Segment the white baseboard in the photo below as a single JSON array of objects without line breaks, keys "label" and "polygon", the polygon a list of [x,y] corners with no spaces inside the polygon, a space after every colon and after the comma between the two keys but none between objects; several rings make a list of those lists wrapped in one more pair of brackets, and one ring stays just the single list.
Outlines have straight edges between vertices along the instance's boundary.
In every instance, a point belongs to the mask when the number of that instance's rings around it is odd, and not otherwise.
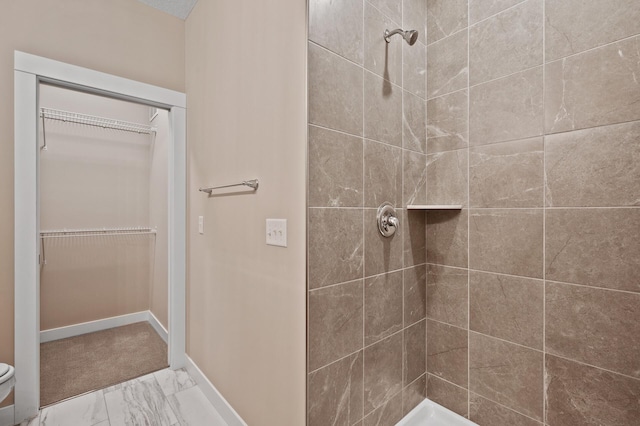
[{"label": "white baseboard", "polygon": [[0,426],[14,426],[14,405],[10,405],[5,407],[0,408]]},{"label": "white baseboard", "polygon": [[166,343],[168,340],[168,333],[153,314],[149,311],[142,311],[134,313],[93,321],[42,331],[40,333],[40,342],[43,343],[94,332],[145,321],[149,323]]},{"label": "white baseboard", "polygon": [[227,422],[228,426],[247,426],[247,424],[226,400],[222,395],[209,380],[189,356],[185,354],[186,362],[185,368],[190,375],[196,382],[207,398],[225,421]]}]

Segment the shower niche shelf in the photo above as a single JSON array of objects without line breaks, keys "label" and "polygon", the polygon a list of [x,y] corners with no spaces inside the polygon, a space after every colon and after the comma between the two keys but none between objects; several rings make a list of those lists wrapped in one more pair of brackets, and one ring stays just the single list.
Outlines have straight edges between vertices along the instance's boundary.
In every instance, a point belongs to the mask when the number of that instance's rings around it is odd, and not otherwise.
[{"label": "shower niche shelf", "polygon": [[462,209],[462,205],[407,205],[406,209],[411,210],[460,210]]}]

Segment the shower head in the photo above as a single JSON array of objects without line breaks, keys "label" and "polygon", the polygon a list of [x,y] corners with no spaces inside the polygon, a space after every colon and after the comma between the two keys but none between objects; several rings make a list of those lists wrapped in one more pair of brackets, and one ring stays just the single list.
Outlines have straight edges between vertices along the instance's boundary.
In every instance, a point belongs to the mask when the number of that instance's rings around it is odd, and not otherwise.
[{"label": "shower head", "polygon": [[409,30],[405,31],[401,29],[396,29],[392,31],[385,30],[384,34],[384,38],[387,43],[391,42],[390,41],[390,37],[396,34],[401,34],[405,40],[410,46],[414,45],[417,40],[419,35],[418,31],[414,30]]}]

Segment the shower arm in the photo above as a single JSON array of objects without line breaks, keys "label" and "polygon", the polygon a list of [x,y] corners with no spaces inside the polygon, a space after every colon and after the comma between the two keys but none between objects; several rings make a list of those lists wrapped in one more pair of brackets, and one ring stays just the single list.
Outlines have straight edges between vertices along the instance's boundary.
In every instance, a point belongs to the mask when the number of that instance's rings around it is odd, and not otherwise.
[{"label": "shower arm", "polygon": [[391,31],[387,30],[385,30],[384,34],[384,38],[387,43],[390,43],[390,37],[397,34],[403,34],[404,32],[405,31],[399,28],[400,29],[395,29]]}]

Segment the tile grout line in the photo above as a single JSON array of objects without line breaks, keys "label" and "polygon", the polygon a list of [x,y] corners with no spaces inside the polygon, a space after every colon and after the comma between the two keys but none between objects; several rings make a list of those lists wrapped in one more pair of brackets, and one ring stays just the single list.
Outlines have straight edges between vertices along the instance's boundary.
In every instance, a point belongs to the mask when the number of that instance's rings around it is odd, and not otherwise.
[{"label": "tile grout line", "polygon": [[[362,254],[362,337],[362,370],[362,389],[361,393],[362,403],[361,411],[359,414],[360,421],[364,421],[365,413],[364,403],[365,399],[365,341],[365,323],[366,317],[365,313],[366,305],[365,300],[366,276],[366,237],[365,210],[363,207],[361,210],[362,236],[362,245],[363,249]],[[366,175],[365,152],[366,147],[365,140],[365,76],[364,57],[366,53],[366,40],[365,33],[367,0],[362,0],[363,11],[362,18],[363,59],[362,72],[362,107],[361,126],[363,138],[362,141],[362,199],[362,206],[364,207],[366,200],[365,194],[366,190],[366,184],[365,179]]]},{"label": "tile grout line", "polygon": [[[466,183],[467,197],[466,209],[470,208],[470,181],[471,177],[470,168],[470,154],[471,150],[470,125],[470,78],[472,70],[470,64],[470,30],[471,26],[470,21],[470,2],[467,0],[467,83],[466,87],[467,93],[467,145],[466,149],[467,157],[467,181]],[[470,367],[471,361],[470,350],[470,307],[471,303],[470,296],[470,275],[468,271],[470,266],[470,223],[471,215],[469,210],[467,212],[467,263],[466,267],[467,271],[467,349],[467,418],[471,420],[471,412]]]},{"label": "tile grout line", "polygon": [[542,277],[543,281],[542,292],[542,300],[543,304],[542,309],[542,398],[542,423],[546,425],[547,419],[547,409],[546,386],[547,377],[546,360],[546,208],[547,180],[546,157],[546,128],[545,124],[546,104],[545,100],[546,92],[546,5],[546,1],[542,0],[542,103],[542,128],[543,134],[542,138],[543,154],[542,158],[543,162],[543,188],[542,195],[543,217],[542,242]]}]

